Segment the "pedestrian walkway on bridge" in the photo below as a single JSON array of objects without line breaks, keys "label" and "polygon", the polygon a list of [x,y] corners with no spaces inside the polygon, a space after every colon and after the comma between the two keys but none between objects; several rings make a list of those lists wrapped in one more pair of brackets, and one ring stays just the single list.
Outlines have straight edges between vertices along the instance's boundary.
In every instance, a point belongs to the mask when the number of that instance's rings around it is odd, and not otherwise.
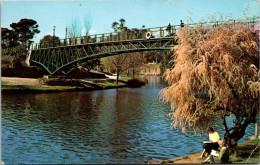
[{"label": "pedestrian walkway on bridge", "polygon": [[180,25],[171,26],[169,22],[168,26],[162,27],[143,29],[130,29],[125,31],[84,36],[73,38],[68,38],[65,34],[65,39],[36,43],[31,45],[28,57],[26,61],[31,65],[35,65],[44,68],[50,75],[57,74],[67,74],[71,71],[79,66],[84,65],[101,58],[125,53],[145,51],[162,50],[170,50],[173,46],[177,44],[177,39],[176,34],[179,29],[187,27],[192,28],[200,26],[208,27],[209,29],[217,27],[221,24],[227,24],[231,26],[236,26],[238,22],[244,22],[248,26],[254,26],[259,17],[255,17],[251,19],[241,20],[234,20],[219,22],[213,22],[190,24],[184,24],[181,20]]}]

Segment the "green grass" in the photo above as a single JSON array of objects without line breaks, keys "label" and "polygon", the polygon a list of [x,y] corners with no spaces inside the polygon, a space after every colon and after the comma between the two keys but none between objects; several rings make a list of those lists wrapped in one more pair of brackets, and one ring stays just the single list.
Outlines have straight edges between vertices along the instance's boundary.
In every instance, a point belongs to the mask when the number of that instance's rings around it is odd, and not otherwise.
[{"label": "green grass", "polygon": [[1,82],[2,87],[3,85],[7,85],[7,83],[2,81]]},{"label": "green grass", "polygon": [[127,86],[125,85],[127,84],[120,82],[119,81],[117,85],[116,82],[105,81],[103,82],[97,82],[96,85],[97,85],[104,89],[111,88],[115,88]]},{"label": "green grass", "polygon": [[80,86],[66,86],[52,85],[54,86],[46,85],[38,85],[34,86],[24,85],[13,85],[2,82],[1,88],[2,92],[55,92],[74,91],[100,89],[107,89],[114,88],[125,87],[126,85],[126,83],[120,82],[119,81],[117,85],[115,81],[103,81],[101,82],[97,82],[93,84],[89,84],[85,83]]},{"label": "green grass", "polygon": [[125,76],[120,76],[119,80],[124,82],[128,82],[126,81],[133,79],[131,77]]},{"label": "green grass", "polygon": [[14,85],[3,82],[1,88],[2,92],[57,92],[70,91],[74,91],[100,89],[107,89],[125,87],[127,86],[127,82],[132,79],[131,77],[123,76],[121,76],[117,85],[115,80],[102,81],[93,83],[81,83],[76,79],[67,79],[55,78],[45,79],[43,78],[39,79],[44,85],[28,86],[30,85]]},{"label": "green grass", "polygon": [[43,86],[39,85],[35,86],[19,85],[10,85],[2,84],[1,88],[2,92],[51,92],[68,91],[73,91],[83,89],[85,89],[81,87],[65,86]]},{"label": "green grass", "polygon": [[90,73],[99,74],[104,74],[104,73],[94,70],[90,70]]},{"label": "green grass", "polygon": [[[232,163],[260,163],[260,159],[259,154],[260,156],[260,152],[259,141],[260,143],[259,139],[254,139],[256,140],[250,140],[242,144],[239,144],[236,148],[234,153],[230,155],[230,161],[232,161]],[[253,154],[252,152],[253,150],[254,150]],[[250,159],[247,158],[251,157],[250,158]],[[258,145],[258,148],[255,147],[257,147]],[[252,155],[250,154],[252,153]]]}]

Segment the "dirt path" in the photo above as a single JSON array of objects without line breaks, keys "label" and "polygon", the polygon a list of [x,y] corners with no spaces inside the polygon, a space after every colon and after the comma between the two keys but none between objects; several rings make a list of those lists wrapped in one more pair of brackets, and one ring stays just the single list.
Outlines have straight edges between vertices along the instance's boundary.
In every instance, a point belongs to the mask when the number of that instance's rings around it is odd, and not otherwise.
[{"label": "dirt path", "polygon": [[174,161],[174,164],[181,164],[185,163],[185,164],[189,163],[194,164],[200,164],[202,161],[203,160],[199,158],[201,155],[201,153],[193,153],[187,156],[181,157],[179,158],[171,159],[169,159]]},{"label": "dirt path", "polygon": [[202,163],[202,159],[198,158],[200,157],[201,153],[192,153],[186,156],[176,158],[163,161],[157,161],[151,160],[147,163],[150,164],[200,164]]},{"label": "dirt path", "polygon": [[31,85],[29,86],[41,85],[38,79],[32,78],[26,78],[10,77],[1,77],[2,82],[12,85]]}]

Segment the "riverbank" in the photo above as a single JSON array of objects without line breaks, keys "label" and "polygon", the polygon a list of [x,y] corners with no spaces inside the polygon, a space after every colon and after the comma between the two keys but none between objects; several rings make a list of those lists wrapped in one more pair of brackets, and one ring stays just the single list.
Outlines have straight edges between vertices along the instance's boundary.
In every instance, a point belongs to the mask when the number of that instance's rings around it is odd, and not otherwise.
[{"label": "riverbank", "polygon": [[[236,148],[234,153],[230,155],[230,163],[235,164],[241,164],[248,163],[259,164],[260,162],[260,149],[259,144],[260,140],[258,139],[248,139],[248,141],[244,143],[238,145]],[[148,164],[201,164],[206,158],[201,159],[200,157],[201,153],[192,153],[190,154],[185,156],[179,157],[172,159],[165,160],[161,161],[156,161],[152,160],[148,161]]]},{"label": "riverbank", "polygon": [[[133,83],[133,79],[129,77],[122,77],[120,78],[118,83],[116,83],[115,79],[111,78],[112,77],[105,79],[77,79],[69,78],[71,79],[65,78],[57,78],[47,79],[39,78],[41,79],[31,78],[30,78],[8,77],[2,77],[1,79],[2,83],[1,90],[6,93],[6,92],[10,93],[11,92],[56,92],[77,91],[83,91],[98,90],[103,89],[120,88],[130,86],[134,86]],[[140,82],[136,84],[142,86],[145,82]],[[134,81],[139,81],[136,79],[134,79]]]}]

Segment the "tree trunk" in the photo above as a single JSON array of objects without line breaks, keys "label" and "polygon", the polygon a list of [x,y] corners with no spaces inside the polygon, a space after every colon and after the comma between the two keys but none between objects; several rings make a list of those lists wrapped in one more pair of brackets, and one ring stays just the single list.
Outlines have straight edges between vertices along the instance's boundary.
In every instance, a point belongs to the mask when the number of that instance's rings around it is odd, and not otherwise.
[{"label": "tree trunk", "polygon": [[255,124],[255,139],[258,139],[259,133],[259,125],[257,121]]},{"label": "tree trunk", "polygon": [[117,72],[116,83],[117,84],[118,84],[119,76],[119,72]]},{"label": "tree trunk", "polygon": [[[226,128],[226,134],[225,132],[224,138],[227,144],[231,150],[231,152],[236,145],[237,145],[237,141],[241,139],[244,136],[245,132],[245,131],[247,127],[251,122],[250,120],[246,120],[245,122],[238,127],[233,127],[232,129],[228,130]],[[231,130],[233,130],[232,132],[228,132]],[[224,124],[225,126],[225,121]],[[226,125],[225,127],[227,128]]]}]

